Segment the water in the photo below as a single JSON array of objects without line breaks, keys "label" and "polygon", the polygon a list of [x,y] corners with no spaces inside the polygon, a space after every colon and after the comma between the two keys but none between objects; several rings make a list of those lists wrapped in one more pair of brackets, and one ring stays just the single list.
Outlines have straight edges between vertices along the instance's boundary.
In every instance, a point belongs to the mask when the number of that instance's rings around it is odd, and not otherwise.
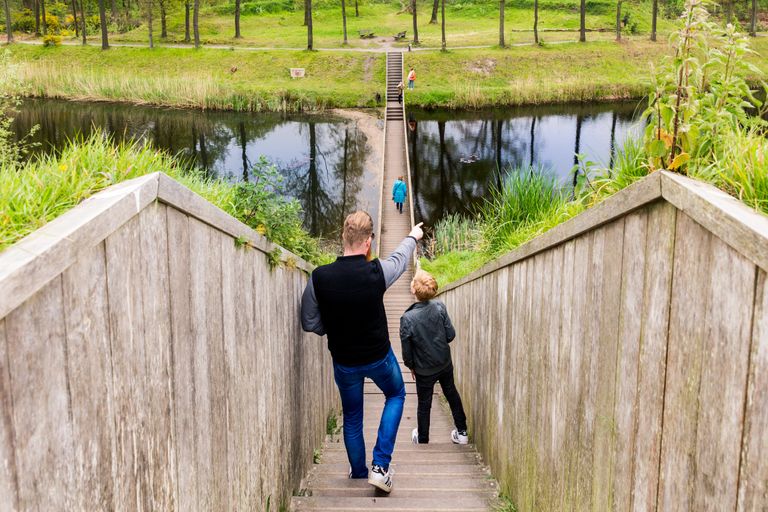
[{"label": "water", "polygon": [[[151,141],[155,146],[188,157],[207,172],[233,180],[251,180],[250,168],[263,155],[277,166],[283,176],[286,194],[299,200],[304,210],[304,224],[313,235],[337,240],[345,214],[362,207],[375,215],[378,209],[379,168],[365,162],[369,152],[365,136],[351,122],[334,116],[261,114],[180,110],[98,103],[34,100],[25,103],[15,123],[18,133],[27,133],[33,124],[41,126],[35,137],[42,151],[54,151],[75,135],[90,133],[96,126],[119,139],[138,138]],[[502,178],[498,170],[510,166],[539,165],[556,174],[565,183],[570,183],[575,152],[586,154],[587,159],[609,165],[616,149],[632,129],[637,103],[617,103],[594,105],[564,105],[464,112],[410,110],[409,151],[412,170],[416,218],[429,226],[448,213],[471,211]]]},{"label": "water", "polygon": [[607,104],[540,106],[470,112],[409,110],[408,144],[413,183],[415,218],[429,226],[449,213],[468,213],[487,196],[492,185],[499,183],[503,173],[499,169],[534,165],[553,173],[566,185],[572,181],[576,153],[583,154],[587,160],[611,167],[615,152],[628,135],[638,131],[636,120],[642,109],[637,102],[620,102]]},{"label": "water", "polygon": [[359,208],[366,209],[375,215],[378,210],[378,190],[365,184],[378,183],[379,169],[369,169],[365,166],[369,150],[365,135],[350,121],[334,116],[259,114],[170,109],[103,103],[88,103],[47,100],[31,100],[24,103],[13,125],[17,134],[26,134],[35,124],[41,127],[32,140],[40,143],[38,151],[51,153],[75,136],[89,134],[97,127],[119,140],[139,139],[151,141],[154,146],[185,157],[210,174],[237,181],[252,179],[251,167],[263,156],[276,165],[284,179],[285,195],[298,199],[303,207],[305,227],[315,236],[337,239],[345,215]]}]

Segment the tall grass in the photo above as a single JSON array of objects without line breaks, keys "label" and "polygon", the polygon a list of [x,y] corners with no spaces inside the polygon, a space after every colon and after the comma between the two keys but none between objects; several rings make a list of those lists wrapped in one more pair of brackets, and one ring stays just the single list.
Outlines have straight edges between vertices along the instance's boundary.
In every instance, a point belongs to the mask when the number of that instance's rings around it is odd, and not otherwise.
[{"label": "tall grass", "polygon": [[430,240],[430,251],[431,255],[436,256],[451,252],[474,251],[482,250],[482,234],[481,229],[477,220],[458,214],[449,214],[438,222],[434,227],[434,233]]},{"label": "tall grass", "polygon": [[236,184],[208,177],[190,168],[177,158],[136,142],[115,144],[105,136],[97,133],[86,139],[72,142],[56,155],[49,155],[21,164],[7,163],[0,165],[0,251],[72,208],[93,194],[114,184],[157,171],[164,172],[228,213],[238,218],[264,235],[269,239],[311,262],[325,261],[328,257],[319,250],[318,242],[302,229],[300,208],[296,202],[283,199],[282,195],[272,187],[269,177],[270,169],[256,169],[264,179],[262,185]]}]

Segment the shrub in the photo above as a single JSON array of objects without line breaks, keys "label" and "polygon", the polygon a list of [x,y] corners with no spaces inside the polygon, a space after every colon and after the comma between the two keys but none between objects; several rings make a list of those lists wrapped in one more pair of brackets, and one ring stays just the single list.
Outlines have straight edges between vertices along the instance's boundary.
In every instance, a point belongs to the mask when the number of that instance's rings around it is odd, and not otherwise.
[{"label": "shrub", "polygon": [[55,34],[59,32],[61,27],[59,22],[59,18],[55,15],[47,13],[45,19],[46,19],[47,31]]},{"label": "shrub", "polygon": [[48,34],[43,37],[43,47],[53,47],[58,46],[62,43],[62,38],[60,35]]},{"label": "shrub", "polygon": [[34,13],[28,9],[23,9],[17,16],[13,18],[12,25],[12,30],[20,32],[30,33],[34,32],[35,26],[35,22]]}]

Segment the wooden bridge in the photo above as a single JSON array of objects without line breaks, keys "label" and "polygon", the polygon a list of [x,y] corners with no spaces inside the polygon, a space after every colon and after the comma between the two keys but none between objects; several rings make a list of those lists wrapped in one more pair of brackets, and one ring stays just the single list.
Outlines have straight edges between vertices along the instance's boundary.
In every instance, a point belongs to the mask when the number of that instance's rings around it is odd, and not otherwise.
[{"label": "wooden bridge", "polygon": [[[292,507],[294,511],[361,511],[368,510],[407,511],[487,511],[496,493],[496,484],[480,464],[473,445],[455,446],[450,439],[450,432],[454,427],[450,413],[439,398],[433,401],[429,444],[419,446],[411,443],[411,430],[416,427],[417,401],[415,383],[409,370],[403,365],[399,337],[399,318],[414,300],[410,293],[410,282],[414,271],[410,268],[386,293],[385,302],[392,345],[400,363],[406,387],[406,400],[393,455],[394,487],[390,495],[377,491],[364,479],[349,479],[347,458],[342,435],[329,436],[324,447],[320,463],[313,468],[302,491],[306,495],[293,498]],[[403,75],[402,52],[387,53],[387,90],[385,120],[385,151],[379,232],[379,252],[381,256],[389,255],[409,232],[414,222],[412,190],[406,145],[405,104],[397,101],[397,86]],[[375,443],[384,397],[372,381],[367,381],[365,388],[364,432],[366,447],[369,454]],[[407,179],[409,196],[400,214],[391,199],[392,186],[399,175]]]}]

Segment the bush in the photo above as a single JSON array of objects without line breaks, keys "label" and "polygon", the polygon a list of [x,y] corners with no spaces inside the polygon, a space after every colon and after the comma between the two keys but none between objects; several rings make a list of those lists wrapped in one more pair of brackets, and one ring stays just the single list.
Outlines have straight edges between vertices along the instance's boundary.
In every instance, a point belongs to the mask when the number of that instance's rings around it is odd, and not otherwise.
[{"label": "bush", "polygon": [[32,33],[35,29],[35,22],[34,13],[28,9],[23,9],[17,16],[13,18],[12,25],[12,29],[19,32]]},{"label": "bush", "polygon": [[[270,14],[282,12],[293,12],[295,9],[293,0],[255,0],[257,1],[243,2],[240,6],[240,11],[242,15],[251,15]],[[213,8],[215,13],[221,15],[233,15],[235,8],[234,3],[226,3]]]},{"label": "bush", "polygon": [[58,46],[62,43],[62,38],[60,35],[48,34],[43,37],[43,47],[53,47]]},{"label": "bush", "polygon": [[59,33],[61,26],[59,22],[59,18],[55,15],[47,13],[45,18],[46,20],[47,31],[50,33]]}]

